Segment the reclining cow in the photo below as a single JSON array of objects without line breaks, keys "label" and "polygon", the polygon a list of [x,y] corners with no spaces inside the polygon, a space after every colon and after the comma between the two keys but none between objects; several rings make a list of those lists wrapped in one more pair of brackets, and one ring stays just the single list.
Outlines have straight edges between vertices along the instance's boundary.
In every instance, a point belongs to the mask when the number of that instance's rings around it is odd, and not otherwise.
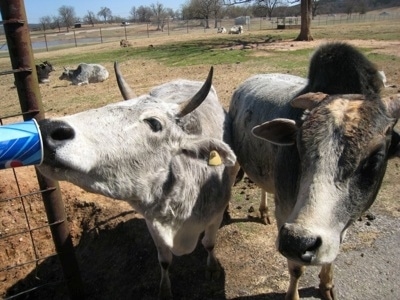
[{"label": "reclining cow", "polygon": [[234,25],[236,26],[232,26],[229,31],[228,33],[231,34],[242,34],[243,32],[243,26],[241,25]]},{"label": "reclining cow", "polygon": [[217,29],[217,33],[226,33],[227,32],[225,27],[218,27]]},{"label": "reclining cow", "polygon": [[288,259],[290,282],[286,299],[299,299],[298,282],[307,265],[322,265],[320,276],[320,291],[325,299],[334,299],[333,264],[348,227],[374,202],[384,175],[388,159],[392,157],[399,148],[399,135],[392,129],[400,115],[400,99],[381,100],[379,93],[383,85],[375,66],[353,47],[342,43],[330,43],[319,48],[314,54],[310,63],[308,80],[287,74],[266,74],[253,76],[240,85],[234,93],[229,111],[232,118],[233,147],[239,163],[251,180],[263,189],[275,194],[276,216],[279,234],[277,239],[278,251]]},{"label": "reclining cow", "polygon": [[115,65],[118,83],[123,97],[130,100],[56,119],[48,119],[39,122],[44,144],[44,162],[39,168],[44,175],[57,180],[66,180],[92,192],[127,201],[144,216],[147,225],[158,251],[158,256],[162,274],[159,293],[160,298],[171,298],[171,290],[168,271],[173,255],[182,255],[190,253],[195,249],[199,236],[203,232],[202,244],[208,252],[207,266],[212,276],[218,275],[219,265],[214,253],[216,234],[222,220],[224,211],[230,198],[230,194],[235,175],[234,168],[236,157],[228,145],[229,139],[229,125],[227,115],[220,103],[211,82],[212,78],[212,68],[205,83],[185,80],[177,80],[154,88],[149,94],[136,97],[119,72],[118,65]]},{"label": "reclining cow", "polygon": [[71,81],[73,85],[83,85],[91,83],[96,83],[105,81],[109,77],[109,73],[105,67],[101,65],[97,64],[90,64],[82,63],[78,65],[77,69],[73,69],[65,68],[63,72],[59,78],[60,80],[64,80]]},{"label": "reclining cow", "polygon": [[125,39],[121,39],[120,42],[120,47],[128,47],[132,46],[131,42]]},{"label": "reclining cow", "polygon": [[47,83],[51,80],[49,80],[49,76],[51,72],[55,71],[54,66],[53,68],[52,64],[47,61],[45,61],[38,65],[35,65],[39,83]]}]

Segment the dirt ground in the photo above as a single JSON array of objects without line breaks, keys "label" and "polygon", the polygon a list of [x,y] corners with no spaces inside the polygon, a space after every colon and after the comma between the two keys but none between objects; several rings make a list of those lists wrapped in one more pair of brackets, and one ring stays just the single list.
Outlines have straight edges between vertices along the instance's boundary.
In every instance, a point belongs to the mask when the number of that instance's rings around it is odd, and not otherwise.
[{"label": "dirt ground", "polygon": [[[156,250],[142,218],[127,203],[88,193],[68,183],[61,182],[61,189],[87,299],[156,299],[160,275]],[[230,207],[231,220],[225,220],[218,233],[216,252],[223,269],[221,278],[211,282],[205,279],[206,253],[200,244],[192,254],[181,257],[175,257],[170,271],[173,293],[176,299],[283,299],[288,285],[288,274],[285,260],[275,249],[276,225],[274,217],[273,195],[269,197],[269,206],[272,225],[260,224],[258,217],[259,189],[246,179],[235,186]],[[400,206],[398,199],[400,192],[400,160],[396,158],[390,161],[381,190],[373,207],[351,228],[338,259],[336,271],[337,292],[341,299],[400,299],[400,287],[397,279],[400,273],[398,263],[400,255]],[[56,257],[45,258],[55,252],[49,230],[44,228],[33,232],[38,257],[43,257],[36,269],[33,263],[0,272],[0,297],[10,296],[38,285],[46,285],[20,299],[68,299],[65,284],[56,284],[64,278]],[[35,259],[28,233],[12,235],[27,228],[24,211],[29,215],[30,227],[38,227],[47,224],[41,197],[34,195],[24,198],[24,206],[17,200],[0,202],[0,237],[10,236],[0,240],[0,269]],[[93,106],[90,100],[93,94],[102,94],[105,101],[95,104],[100,105],[121,99],[113,77],[103,83],[79,87],[58,81],[58,75],[51,75],[51,82],[40,86],[41,93],[47,116],[70,114]],[[210,66],[196,66],[175,68],[149,61],[129,61],[120,66],[127,80],[136,90],[138,94],[146,92],[152,86],[177,78],[185,78],[203,80]],[[252,74],[273,71],[264,66],[248,63],[215,66],[214,85],[225,107],[229,106],[229,99],[237,85]],[[351,44],[369,48],[372,52],[392,54],[395,63],[378,66],[386,72],[388,86],[383,94],[387,96],[400,93],[400,42],[369,41],[353,40]],[[12,170],[0,170],[0,199],[7,199],[22,193],[29,193],[37,189],[36,175],[32,166],[15,169],[20,184],[18,192]],[[300,285],[301,299],[319,299],[317,268],[309,268]],[[264,47],[284,51],[291,51],[302,47],[313,48],[326,41],[320,40],[312,42],[280,41]],[[2,81],[3,97],[12,98],[12,78]],[[83,49],[76,48],[49,53],[51,55],[73,55]],[[118,45],[87,46],[84,51],[97,51],[104,47],[118,47]],[[36,59],[51,60],[48,52],[35,55]],[[247,51],[253,51],[255,55],[269,55],[259,47]],[[74,102],[74,97],[88,99],[88,103]],[[164,41],[145,41],[156,46]],[[105,66],[112,69],[112,62]]]}]

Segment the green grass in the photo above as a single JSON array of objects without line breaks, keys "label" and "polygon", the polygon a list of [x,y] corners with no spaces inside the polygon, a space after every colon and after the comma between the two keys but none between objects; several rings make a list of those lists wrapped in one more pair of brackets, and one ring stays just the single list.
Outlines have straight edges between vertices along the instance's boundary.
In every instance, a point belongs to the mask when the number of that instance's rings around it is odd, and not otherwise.
[{"label": "green grass", "polygon": [[[93,63],[101,63],[113,61],[117,58],[121,62],[132,59],[146,59],[155,60],[169,66],[181,66],[202,65],[206,60],[208,64],[216,65],[221,64],[243,63],[250,60],[263,60],[264,58],[259,58],[252,56],[250,51],[238,49],[234,49],[234,46],[238,45],[264,42],[266,37],[263,33],[262,35],[256,35],[239,39],[231,38],[226,38],[218,39],[214,38],[201,40],[181,42],[177,43],[168,43],[152,47],[124,48],[109,51],[97,52],[93,53],[83,51],[79,54],[71,56],[59,56],[52,58],[52,62],[57,65],[75,65],[85,61],[90,61]],[[301,57],[303,52],[295,55]],[[275,57],[280,54],[276,53]]]},{"label": "green grass", "polygon": [[[269,50],[268,58],[260,56],[252,56],[251,51],[241,50],[234,46],[240,44],[265,43],[268,38],[272,38],[276,40],[293,40],[299,35],[299,29],[290,29],[284,30],[269,29],[260,31],[251,31],[243,35],[215,35],[205,38],[180,42],[171,42],[151,47],[132,47],[110,50],[106,50],[101,52],[85,51],[86,46],[80,46],[82,50],[79,54],[52,57],[52,62],[57,65],[76,65],[82,62],[89,61],[93,63],[113,62],[116,58],[121,62],[133,59],[146,59],[155,60],[167,66],[187,66],[202,65],[205,61],[211,65],[241,63],[251,61],[255,62],[268,60],[268,64],[279,64],[283,69],[299,70],[307,65],[312,49],[284,52]],[[368,22],[313,26],[310,31],[315,39],[346,40],[350,42],[354,39],[399,40],[399,29],[400,23],[397,19],[393,21],[368,23]],[[378,56],[373,59],[389,59]],[[300,75],[305,75],[303,70]]]},{"label": "green grass", "polygon": [[[56,57],[51,61],[56,65],[76,65],[87,60],[93,63],[113,62],[117,58],[118,62],[134,59],[154,60],[168,66],[190,66],[201,65],[205,62],[210,65],[242,63],[250,61],[253,63],[267,64],[271,68],[279,70],[290,70],[291,74],[296,74],[300,76],[306,76],[307,72],[307,68],[311,54],[316,49],[310,48],[288,51],[265,50],[269,54],[265,56],[254,56],[254,51],[242,50],[240,46],[234,49],[235,45],[246,43],[250,44],[265,41],[265,35],[256,35],[240,39],[209,39],[176,43],[169,43],[152,47],[128,48],[123,48],[110,51],[96,52],[92,53],[83,51],[79,54],[71,56],[64,56]],[[375,53],[369,48],[359,49],[366,54],[369,59],[376,62],[388,62],[396,58],[390,55],[379,54]]]},{"label": "green grass", "polygon": [[391,22],[377,22],[372,24],[370,23],[358,23],[341,25],[341,24],[336,25],[332,26],[318,26],[311,29],[311,33],[315,39],[319,39],[326,38],[340,40],[350,40],[354,39],[367,40],[371,39],[380,40],[399,40],[400,36],[399,31],[400,22],[398,20],[394,20]]}]

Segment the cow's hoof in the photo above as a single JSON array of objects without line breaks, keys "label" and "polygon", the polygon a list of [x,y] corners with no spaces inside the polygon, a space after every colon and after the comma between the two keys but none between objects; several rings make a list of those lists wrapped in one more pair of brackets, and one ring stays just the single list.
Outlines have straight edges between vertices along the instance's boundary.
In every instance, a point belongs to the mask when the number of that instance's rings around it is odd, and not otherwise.
[{"label": "cow's hoof", "polygon": [[265,225],[271,225],[271,221],[268,215],[266,216],[261,216],[261,222]]},{"label": "cow's hoof", "polygon": [[320,291],[322,298],[322,299],[327,300],[333,300],[337,299],[334,287],[330,288],[322,288],[322,290],[320,286]]},{"label": "cow's hoof", "polygon": [[172,295],[171,290],[160,290],[158,297],[159,300],[173,300],[173,299]]},{"label": "cow's hoof", "polygon": [[221,268],[218,264],[217,266],[207,267],[206,272],[206,279],[212,281],[218,280],[221,276]]}]

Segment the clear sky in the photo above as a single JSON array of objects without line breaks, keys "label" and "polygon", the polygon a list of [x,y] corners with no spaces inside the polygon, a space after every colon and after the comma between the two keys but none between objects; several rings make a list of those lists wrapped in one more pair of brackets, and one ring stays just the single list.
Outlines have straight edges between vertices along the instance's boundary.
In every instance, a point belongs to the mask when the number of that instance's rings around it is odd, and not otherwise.
[{"label": "clear sky", "polygon": [[183,4],[187,2],[187,0],[110,0],[44,0],[24,0],[28,23],[39,23],[39,19],[44,16],[57,16],[59,8],[64,5],[74,7],[76,16],[82,18],[89,10],[97,14],[101,7],[108,7],[111,11],[113,15],[125,18],[129,17],[129,12],[133,6],[137,7],[142,6],[149,6],[152,4],[160,3],[166,8],[170,8],[174,10],[180,9]]}]

